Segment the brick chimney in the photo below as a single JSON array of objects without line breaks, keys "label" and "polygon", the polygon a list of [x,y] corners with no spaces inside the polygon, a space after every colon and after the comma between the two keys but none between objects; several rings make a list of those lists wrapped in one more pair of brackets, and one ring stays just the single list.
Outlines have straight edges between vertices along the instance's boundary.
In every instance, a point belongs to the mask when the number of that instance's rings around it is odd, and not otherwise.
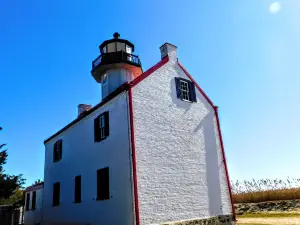
[{"label": "brick chimney", "polygon": [[174,45],[166,42],[166,43],[161,46],[160,49],[161,55],[161,59],[165,57],[167,54],[168,56],[170,61],[177,61],[177,47]]},{"label": "brick chimney", "polygon": [[85,104],[79,104],[78,107],[78,117],[84,112],[89,110],[93,107],[91,105]]}]

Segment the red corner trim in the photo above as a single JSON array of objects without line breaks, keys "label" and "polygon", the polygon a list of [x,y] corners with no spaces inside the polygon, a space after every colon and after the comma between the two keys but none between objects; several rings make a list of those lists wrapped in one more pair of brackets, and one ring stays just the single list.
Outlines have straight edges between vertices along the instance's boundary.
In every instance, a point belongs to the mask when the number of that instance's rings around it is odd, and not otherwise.
[{"label": "red corner trim", "polygon": [[214,105],[213,103],[210,99],[205,93],[203,90],[192,77],[183,66],[179,61],[178,64],[180,67],[189,78],[189,79],[195,83],[195,85],[200,92],[212,107],[214,107]]},{"label": "red corner trim", "polygon": [[229,176],[226,160],[225,154],[223,141],[222,136],[220,125],[218,112],[218,108],[216,105],[214,108],[216,117],[217,125],[219,136],[221,146],[222,154],[223,159],[224,163],[226,178],[228,186],[229,192],[231,203],[232,209],[232,213],[235,221],[236,219],[236,217],[234,205],[232,194],[231,186]]},{"label": "red corner trim", "polygon": [[132,156],[133,174],[134,192],[135,207],[136,225],[140,225],[139,203],[138,196],[137,174],[136,162],[136,158],[135,139],[134,128],[133,115],[133,111],[132,92],[132,87],[129,87],[128,96],[129,94],[129,104],[130,122],[131,138]]},{"label": "red corner trim", "polygon": [[134,86],[139,83],[147,77],[158,69],[162,66],[166,64],[169,60],[168,54],[167,56],[165,56],[162,60],[152,67],[150,68],[142,74],[135,79],[130,83],[132,87],[133,86]]}]

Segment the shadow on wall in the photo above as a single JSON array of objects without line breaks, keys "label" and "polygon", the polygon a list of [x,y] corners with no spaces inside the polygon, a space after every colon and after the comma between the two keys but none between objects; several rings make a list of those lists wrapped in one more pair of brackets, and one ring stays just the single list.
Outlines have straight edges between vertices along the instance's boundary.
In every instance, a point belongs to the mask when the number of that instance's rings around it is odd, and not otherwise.
[{"label": "shadow on wall", "polygon": [[[216,135],[214,127],[214,112],[212,109],[200,123],[203,127],[205,146],[206,173],[206,176],[208,188],[208,194],[209,210],[210,216],[222,215],[223,210],[222,209],[221,193],[220,172],[219,173],[220,168],[219,164],[217,148],[217,142]],[[196,129],[199,129],[197,125]]]},{"label": "shadow on wall", "polygon": [[173,104],[175,104],[178,108],[185,109],[185,113],[188,112],[191,106],[191,103],[183,101],[177,98],[177,94],[176,87],[175,78],[173,78],[170,83],[171,91],[171,95]]}]

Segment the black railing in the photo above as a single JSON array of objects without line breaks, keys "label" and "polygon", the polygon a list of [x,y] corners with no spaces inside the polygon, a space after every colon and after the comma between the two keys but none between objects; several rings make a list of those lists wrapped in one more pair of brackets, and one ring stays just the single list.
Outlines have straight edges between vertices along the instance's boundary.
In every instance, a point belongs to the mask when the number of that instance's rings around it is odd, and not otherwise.
[{"label": "black railing", "polygon": [[124,52],[125,51],[117,51],[119,52],[105,53],[101,55],[92,62],[92,69],[93,69],[100,65],[104,65],[108,64],[117,63],[123,62],[131,64],[138,66],[141,66],[140,60],[138,56]]}]

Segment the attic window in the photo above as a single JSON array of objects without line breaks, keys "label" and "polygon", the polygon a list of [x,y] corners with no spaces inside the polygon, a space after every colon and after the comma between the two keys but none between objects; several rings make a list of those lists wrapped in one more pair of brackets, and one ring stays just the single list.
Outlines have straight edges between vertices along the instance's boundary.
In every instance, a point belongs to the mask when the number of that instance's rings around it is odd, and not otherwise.
[{"label": "attic window", "polygon": [[99,142],[105,139],[109,136],[109,112],[107,111],[97,117],[94,121],[94,136],[95,142]]},{"label": "attic window", "polygon": [[197,101],[196,98],[195,86],[194,82],[191,81],[183,78],[176,77],[175,80],[176,86],[177,98],[178,98],[184,101],[192,102],[196,102]]},{"label": "attic window", "polygon": [[57,162],[61,160],[62,158],[62,140],[59,140],[55,142],[53,152],[53,162]]}]

